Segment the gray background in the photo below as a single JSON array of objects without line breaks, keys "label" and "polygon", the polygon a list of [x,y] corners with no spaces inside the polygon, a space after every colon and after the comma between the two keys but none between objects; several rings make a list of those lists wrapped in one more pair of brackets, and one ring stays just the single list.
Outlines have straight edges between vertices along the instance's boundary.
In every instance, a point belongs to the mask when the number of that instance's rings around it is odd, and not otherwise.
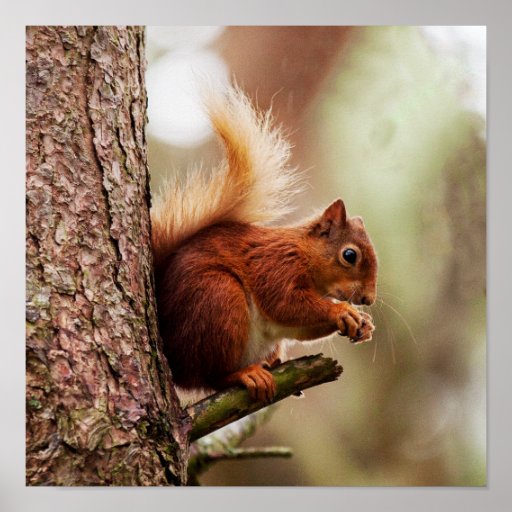
[{"label": "gray background", "polygon": [[[509,23],[512,18],[511,4],[505,0],[483,2],[446,0],[415,3],[403,0],[341,2],[337,1],[194,1],[137,1],[111,2],[96,0],[81,2],[32,0],[11,4],[3,16],[0,50],[2,54],[2,120],[1,124],[2,158],[2,241],[2,347],[0,379],[2,387],[0,434],[0,508],[2,512],[25,511],[145,510],[170,509],[224,511],[292,508],[301,511],[320,507],[351,510],[432,510],[499,511],[508,509],[512,495],[510,483],[512,408],[508,393],[512,387],[510,367],[512,360],[506,322],[512,284],[512,270],[507,266],[512,260],[509,200],[512,141],[510,123],[512,82],[510,68],[511,45]],[[222,25],[243,24],[482,25],[488,26],[488,253],[488,488],[307,488],[85,489],[24,488],[24,143],[24,25],[57,23]]]}]

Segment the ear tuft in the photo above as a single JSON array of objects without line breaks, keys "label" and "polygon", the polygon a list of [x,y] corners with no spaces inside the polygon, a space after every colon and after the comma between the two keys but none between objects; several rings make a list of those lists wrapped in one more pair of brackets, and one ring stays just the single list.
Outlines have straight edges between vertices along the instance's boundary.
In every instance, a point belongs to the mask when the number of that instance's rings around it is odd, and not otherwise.
[{"label": "ear tuft", "polygon": [[325,210],[322,216],[322,219],[340,227],[345,226],[347,216],[345,207],[344,203],[341,199],[337,199]]},{"label": "ear tuft", "polygon": [[339,229],[345,227],[347,219],[347,216],[345,206],[341,199],[337,199],[324,211],[317,226],[317,231],[320,236],[328,236],[331,232],[332,229]]},{"label": "ear tuft", "polygon": [[354,216],[356,217],[351,217],[351,221],[355,222],[355,223],[364,228],[365,227],[364,223],[363,218],[359,216]]}]

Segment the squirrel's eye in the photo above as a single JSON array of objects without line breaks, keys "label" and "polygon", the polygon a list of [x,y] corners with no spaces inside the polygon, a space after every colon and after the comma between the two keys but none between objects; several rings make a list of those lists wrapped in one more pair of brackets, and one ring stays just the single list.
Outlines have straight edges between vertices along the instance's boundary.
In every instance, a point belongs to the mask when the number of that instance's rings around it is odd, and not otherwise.
[{"label": "squirrel's eye", "polygon": [[352,249],[347,249],[342,252],[343,257],[348,263],[353,264],[356,262],[357,256],[356,252]]}]

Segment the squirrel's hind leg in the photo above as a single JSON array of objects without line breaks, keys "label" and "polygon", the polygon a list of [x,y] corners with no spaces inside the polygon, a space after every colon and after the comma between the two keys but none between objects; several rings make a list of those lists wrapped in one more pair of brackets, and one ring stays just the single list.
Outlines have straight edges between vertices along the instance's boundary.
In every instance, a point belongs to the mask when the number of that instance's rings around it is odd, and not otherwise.
[{"label": "squirrel's hind leg", "polygon": [[269,402],[274,398],[276,390],[275,382],[271,373],[260,364],[254,364],[241,369],[228,375],[222,379],[222,386],[226,387],[240,384],[247,388],[249,394],[252,399],[265,402]]},{"label": "squirrel's hind leg", "polygon": [[232,275],[221,271],[202,276],[202,289],[194,305],[194,316],[200,324],[199,332],[203,345],[203,364],[205,359],[209,361],[209,368],[205,368],[205,379],[208,386],[218,390],[235,385],[241,385],[246,387],[252,399],[262,401],[271,401],[275,394],[275,384],[272,374],[260,364],[255,364],[245,367],[243,362],[249,340],[249,310],[245,292],[239,281]]}]

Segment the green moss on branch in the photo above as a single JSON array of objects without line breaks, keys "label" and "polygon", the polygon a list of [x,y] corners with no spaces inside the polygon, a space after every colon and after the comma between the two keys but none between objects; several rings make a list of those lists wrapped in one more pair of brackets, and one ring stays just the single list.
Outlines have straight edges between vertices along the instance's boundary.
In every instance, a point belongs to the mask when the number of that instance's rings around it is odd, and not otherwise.
[{"label": "green moss on branch", "polygon": [[[189,407],[187,411],[192,419],[191,441],[198,439],[222,427],[269,405],[269,403],[251,400],[247,391],[241,387],[233,387],[220,392],[205,399]],[[342,372],[342,368],[337,361],[320,355],[308,356],[289,361],[275,368],[271,372],[274,377],[277,389],[273,404],[291,395],[320,384],[336,380]]]}]

